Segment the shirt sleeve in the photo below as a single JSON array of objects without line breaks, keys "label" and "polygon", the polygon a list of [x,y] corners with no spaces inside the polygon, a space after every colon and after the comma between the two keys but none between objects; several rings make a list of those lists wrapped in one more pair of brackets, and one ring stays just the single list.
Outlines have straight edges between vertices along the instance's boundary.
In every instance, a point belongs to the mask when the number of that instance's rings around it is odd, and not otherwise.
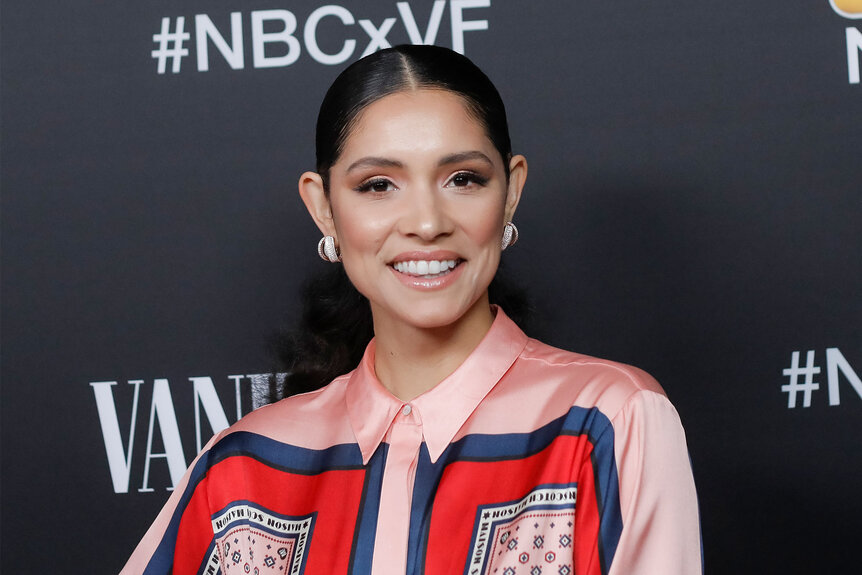
[{"label": "shirt sleeve", "polygon": [[182,575],[199,573],[204,562],[210,560],[213,549],[213,534],[211,516],[207,499],[207,471],[212,447],[222,434],[216,434],[188,468],[166,503],[122,570],[119,575],[160,575],[165,574]]},{"label": "shirt sleeve", "polygon": [[648,390],[641,390],[632,395],[613,420],[615,457],[617,461],[622,532],[609,571],[609,575],[690,575],[703,573],[702,552],[698,504],[684,432],[677,411],[663,394]]}]

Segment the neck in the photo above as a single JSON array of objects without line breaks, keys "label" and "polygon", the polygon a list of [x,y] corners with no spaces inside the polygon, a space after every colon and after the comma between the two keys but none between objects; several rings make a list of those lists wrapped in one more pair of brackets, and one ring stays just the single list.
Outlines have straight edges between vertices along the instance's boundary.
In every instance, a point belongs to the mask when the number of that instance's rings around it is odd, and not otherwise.
[{"label": "neck", "polygon": [[378,380],[394,395],[404,401],[409,401],[431,389],[456,370],[477,346],[490,328],[494,318],[485,293],[458,321],[450,325],[432,328],[421,328],[391,319],[382,319],[379,314],[374,314],[374,322],[376,347],[375,358],[375,370]]}]

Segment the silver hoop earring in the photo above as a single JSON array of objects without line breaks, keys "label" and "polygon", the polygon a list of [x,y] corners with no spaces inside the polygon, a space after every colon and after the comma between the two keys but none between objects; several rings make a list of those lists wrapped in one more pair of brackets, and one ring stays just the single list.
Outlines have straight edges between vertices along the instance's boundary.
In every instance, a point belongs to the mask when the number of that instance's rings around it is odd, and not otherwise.
[{"label": "silver hoop earring", "polygon": [[341,257],[333,236],[326,235],[318,242],[318,255],[325,261],[333,263],[341,262]]},{"label": "silver hoop earring", "polygon": [[519,235],[517,228],[513,222],[510,221],[505,224],[501,241],[501,249],[504,250],[508,247],[514,245],[518,241]]}]

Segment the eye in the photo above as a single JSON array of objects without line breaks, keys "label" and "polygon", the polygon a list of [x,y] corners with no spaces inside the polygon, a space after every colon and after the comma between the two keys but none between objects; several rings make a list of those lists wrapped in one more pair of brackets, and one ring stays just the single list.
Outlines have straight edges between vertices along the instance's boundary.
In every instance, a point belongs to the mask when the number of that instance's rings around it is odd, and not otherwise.
[{"label": "eye", "polygon": [[354,189],[359,192],[375,192],[379,193],[396,190],[396,189],[393,183],[387,179],[383,178],[372,178],[360,184],[360,185]]},{"label": "eye", "polygon": [[473,172],[465,171],[456,173],[454,176],[452,176],[447,184],[447,187],[452,187],[459,188],[468,187],[472,184],[483,186],[487,183],[488,179]]}]

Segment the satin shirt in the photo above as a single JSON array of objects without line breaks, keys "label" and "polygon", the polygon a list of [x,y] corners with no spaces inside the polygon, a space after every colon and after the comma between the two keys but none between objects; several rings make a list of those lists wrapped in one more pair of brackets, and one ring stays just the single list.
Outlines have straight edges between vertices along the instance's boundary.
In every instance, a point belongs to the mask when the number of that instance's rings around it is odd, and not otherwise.
[{"label": "satin shirt", "polygon": [[664,575],[703,573],[696,495],[684,435],[677,413],[656,381],[637,368],[556,349],[529,338],[499,309],[489,333],[457,370],[431,390],[408,403],[397,399],[382,386],[374,374],[375,343],[371,340],[360,366],[318,391],[291,397],[254,411],[212,439],[194,461],[121,574],[288,574],[569,575],[573,574]]}]

